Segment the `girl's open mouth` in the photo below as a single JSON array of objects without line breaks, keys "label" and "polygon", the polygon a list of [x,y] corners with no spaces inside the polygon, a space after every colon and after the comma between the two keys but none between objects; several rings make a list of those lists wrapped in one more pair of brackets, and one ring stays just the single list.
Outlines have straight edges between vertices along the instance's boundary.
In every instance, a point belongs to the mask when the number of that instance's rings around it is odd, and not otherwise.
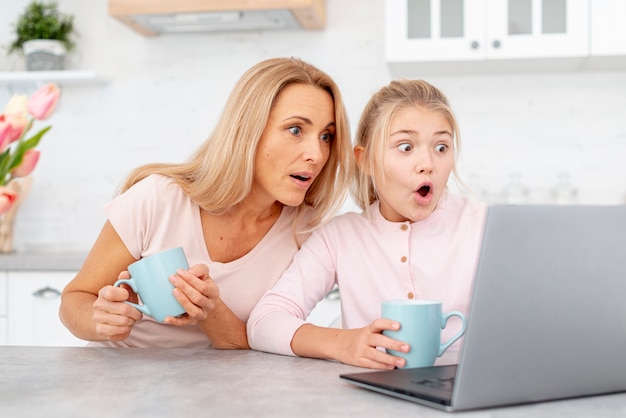
[{"label": "girl's open mouth", "polygon": [[430,191],[431,189],[431,187],[427,185],[423,185],[425,186],[421,186],[417,191],[417,193],[423,197],[426,197]]}]

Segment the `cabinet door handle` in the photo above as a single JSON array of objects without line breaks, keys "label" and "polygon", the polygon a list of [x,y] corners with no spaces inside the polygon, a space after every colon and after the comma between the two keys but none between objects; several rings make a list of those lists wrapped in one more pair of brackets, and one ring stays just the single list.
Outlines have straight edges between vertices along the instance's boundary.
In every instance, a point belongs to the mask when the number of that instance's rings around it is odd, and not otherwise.
[{"label": "cabinet door handle", "polygon": [[478,41],[472,41],[470,45],[472,49],[476,50],[477,49],[481,46],[480,45]]},{"label": "cabinet door handle", "polygon": [[57,290],[48,286],[45,287],[34,292],[33,291],[33,295],[38,298],[45,299],[53,299],[57,298],[62,294]]}]

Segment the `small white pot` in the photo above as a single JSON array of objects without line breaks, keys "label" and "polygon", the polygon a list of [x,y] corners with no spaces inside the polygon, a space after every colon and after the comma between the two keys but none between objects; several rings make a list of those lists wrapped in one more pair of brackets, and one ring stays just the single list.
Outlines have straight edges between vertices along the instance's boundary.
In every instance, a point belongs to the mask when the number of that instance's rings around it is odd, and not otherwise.
[{"label": "small white pot", "polygon": [[26,61],[26,68],[30,71],[44,71],[63,70],[65,66],[65,62],[66,50],[62,42],[57,40],[39,39],[24,42],[22,48]]}]

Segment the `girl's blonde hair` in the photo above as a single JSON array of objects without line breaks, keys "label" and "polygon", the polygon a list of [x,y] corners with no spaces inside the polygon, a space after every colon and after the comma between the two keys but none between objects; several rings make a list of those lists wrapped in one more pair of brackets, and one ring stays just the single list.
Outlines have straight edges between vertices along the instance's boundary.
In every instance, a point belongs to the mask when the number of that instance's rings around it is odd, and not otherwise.
[{"label": "girl's blonde hair", "polygon": [[330,76],[308,63],[296,58],[273,58],[261,62],[253,66],[239,79],[227,101],[222,114],[211,134],[186,162],[178,164],[149,164],[136,168],[125,181],[119,191],[123,192],[139,181],[152,174],[161,174],[172,178],[192,200],[205,210],[213,214],[223,214],[239,203],[250,193],[253,181],[255,157],[259,141],[268,121],[270,112],[277,97],[286,86],[293,84],[299,84],[317,87],[328,92],[334,101],[336,136],[332,143],[328,161],[305,195],[304,202],[298,207],[298,214],[306,204],[318,209],[307,228],[313,228],[329,218],[340,208],[347,194],[349,181],[352,171],[352,154],[348,118],[339,88]]},{"label": "girl's blonde hair", "polygon": [[381,89],[373,95],[363,110],[356,133],[355,146],[360,146],[364,149],[363,153],[362,166],[358,167],[354,161],[355,179],[351,192],[353,198],[360,208],[366,211],[372,203],[378,200],[374,178],[375,171],[384,157],[385,145],[390,134],[390,128],[391,120],[397,112],[405,108],[418,106],[427,110],[441,112],[449,123],[452,129],[455,164],[452,171],[454,177],[460,182],[456,167],[460,149],[460,134],[456,118],[449,105],[446,97],[440,90],[423,80],[396,80]]}]

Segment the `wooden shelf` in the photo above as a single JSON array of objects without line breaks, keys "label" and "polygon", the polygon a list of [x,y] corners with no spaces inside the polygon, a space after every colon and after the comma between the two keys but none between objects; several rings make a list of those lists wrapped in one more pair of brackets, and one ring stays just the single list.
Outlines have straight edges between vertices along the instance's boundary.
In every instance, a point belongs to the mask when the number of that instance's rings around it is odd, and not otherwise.
[{"label": "wooden shelf", "polygon": [[106,80],[94,71],[86,70],[64,70],[62,71],[20,71],[0,72],[0,85],[13,85],[34,83],[41,84],[49,82],[53,82],[62,85],[75,85],[79,84],[88,85],[105,84]]}]

